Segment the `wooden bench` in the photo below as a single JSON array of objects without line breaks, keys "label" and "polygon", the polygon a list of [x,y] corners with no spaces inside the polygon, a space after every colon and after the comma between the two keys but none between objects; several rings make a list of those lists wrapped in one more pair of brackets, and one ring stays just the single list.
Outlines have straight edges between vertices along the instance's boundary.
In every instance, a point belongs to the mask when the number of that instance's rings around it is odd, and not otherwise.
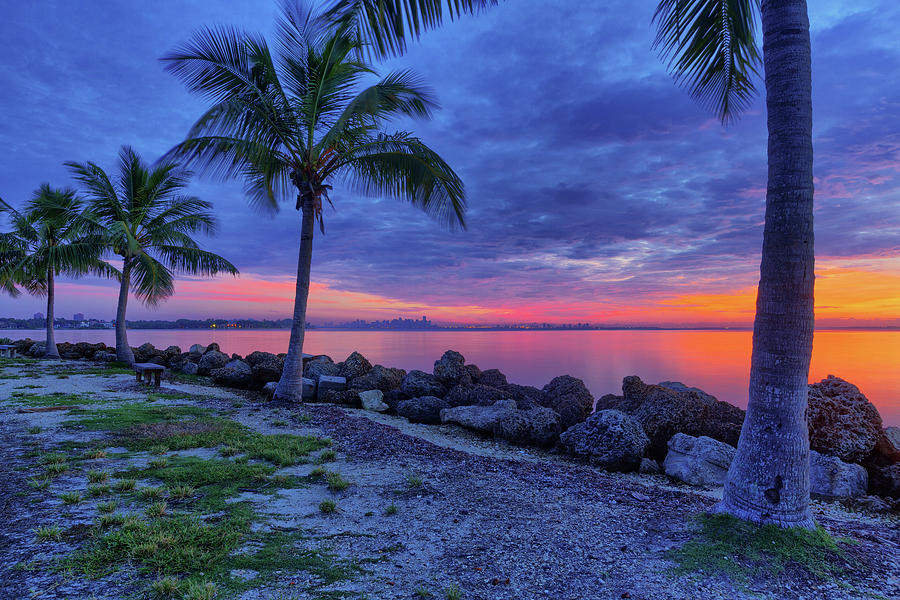
[{"label": "wooden bench", "polygon": [[17,354],[15,345],[0,344],[0,357],[9,358],[16,358]]},{"label": "wooden bench", "polygon": [[165,369],[164,366],[153,363],[135,363],[134,367],[136,374],[136,382],[141,383],[144,378],[148,384],[151,383],[151,379],[152,377],[154,387],[160,387],[161,383],[161,376]]}]

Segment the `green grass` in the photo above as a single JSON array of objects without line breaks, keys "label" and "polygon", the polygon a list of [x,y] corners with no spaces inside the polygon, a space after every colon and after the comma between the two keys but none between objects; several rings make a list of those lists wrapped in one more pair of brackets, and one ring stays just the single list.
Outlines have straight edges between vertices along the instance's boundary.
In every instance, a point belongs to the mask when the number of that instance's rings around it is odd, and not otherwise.
[{"label": "green grass", "polygon": [[47,477],[57,476],[67,471],[69,467],[66,463],[52,463],[45,466],[45,472]]},{"label": "green grass", "polygon": [[166,576],[160,578],[153,582],[150,589],[152,597],[162,600],[173,598],[180,597],[180,584],[177,578],[170,576]]},{"label": "green grass", "polygon": [[101,483],[107,481],[110,475],[107,472],[95,470],[90,470],[87,475],[89,482],[94,483]]},{"label": "green grass", "polygon": [[333,491],[342,491],[348,488],[351,484],[351,482],[342,477],[341,473],[333,472],[329,472],[326,476],[326,483],[328,488]]},{"label": "green grass", "polygon": [[148,401],[165,400],[180,400],[188,398],[189,394],[182,392],[152,392],[148,394]]},{"label": "green grass", "polygon": [[110,494],[110,486],[105,484],[92,484],[87,487],[87,495],[93,498],[107,496]]},{"label": "green grass", "polygon": [[32,435],[41,433],[43,429],[39,426],[32,426],[27,429],[27,433]]},{"label": "green grass", "polygon": [[412,489],[415,489],[423,487],[424,481],[422,477],[418,474],[413,472],[406,473],[406,479],[408,487]]},{"label": "green grass", "polygon": [[76,492],[67,492],[59,495],[61,501],[66,505],[76,505],[82,501],[82,497],[80,493]]},{"label": "green grass", "polygon": [[162,501],[152,503],[146,510],[146,515],[151,518],[161,517],[167,514],[168,507],[166,502]]},{"label": "green grass", "polygon": [[424,599],[429,598],[433,596],[429,590],[423,586],[418,586],[414,592],[414,596]]},{"label": "green grass", "polygon": [[89,452],[85,455],[86,459],[95,460],[106,458],[107,455],[105,451],[101,449],[96,449]]},{"label": "green grass", "polygon": [[389,515],[388,516],[392,515],[397,514],[398,510],[399,510],[395,503],[392,502],[385,510],[385,515]]},{"label": "green grass", "polygon": [[29,479],[28,484],[32,489],[37,490],[44,490],[48,489],[52,479],[46,478],[35,478]]},{"label": "green grass", "polygon": [[319,507],[320,512],[327,514],[335,513],[337,509],[337,505],[335,501],[331,499],[327,499],[320,502]]},{"label": "green grass", "polygon": [[196,489],[189,485],[176,485],[168,488],[168,497],[173,500],[185,500],[195,495],[196,493]]},{"label": "green grass", "polygon": [[453,583],[445,589],[445,596],[447,600],[460,600],[463,596],[462,591],[456,583]]},{"label": "green grass", "polygon": [[147,501],[156,500],[161,500],[164,496],[164,490],[159,487],[153,487],[149,486],[138,489],[138,496],[143,500]]},{"label": "green grass", "polygon": [[65,463],[68,457],[65,453],[61,452],[53,452],[42,455],[40,462],[44,464],[61,464]]},{"label": "green grass", "polygon": [[42,526],[35,529],[35,539],[40,542],[53,541],[59,541],[61,538],[62,531],[60,527],[56,525],[50,526]]},{"label": "green grass", "polygon": [[336,460],[336,451],[328,449],[322,452],[316,457],[315,462],[317,464],[322,464]]},{"label": "green grass", "polygon": [[819,526],[815,530],[785,529],[772,525],[760,526],[737,519],[729,515],[719,514],[699,516],[700,530],[696,538],[689,541],[681,547],[671,550],[667,555],[676,563],[675,572],[681,574],[697,572],[724,574],[742,582],[761,574],[776,578],[786,571],[799,570],[815,578],[824,579],[844,571],[844,553],[837,541]]},{"label": "green grass", "polygon": [[28,406],[40,406],[45,407],[94,404],[101,404],[109,401],[98,397],[93,398],[71,393],[56,392],[51,394],[21,393],[14,393],[11,399],[18,404]]},{"label": "green grass", "polygon": [[101,514],[105,514],[114,512],[117,507],[117,502],[113,500],[106,502],[102,502],[97,505],[98,510]]},{"label": "green grass", "polygon": [[[96,410],[74,410],[69,413],[78,417],[63,423],[65,427],[80,427],[93,431],[106,431],[117,432],[143,425],[170,422],[207,416],[209,412],[199,407],[189,406],[148,406],[140,404],[128,404],[118,407]],[[131,448],[135,449],[147,449],[145,448]]]},{"label": "green grass", "polygon": [[135,489],[136,485],[136,479],[129,479],[120,479],[113,485],[113,489],[118,492],[122,492],[131,491]]}]

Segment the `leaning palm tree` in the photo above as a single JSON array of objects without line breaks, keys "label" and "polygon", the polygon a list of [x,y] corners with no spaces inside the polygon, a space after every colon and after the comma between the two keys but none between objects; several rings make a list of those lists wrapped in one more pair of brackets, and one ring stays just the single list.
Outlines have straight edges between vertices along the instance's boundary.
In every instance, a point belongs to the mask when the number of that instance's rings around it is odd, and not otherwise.
[{"label": "leaning palm tree", "polygon": [[122,263],[116,321],[116,359],[132,364],[135,358],[127,340],[126,313],[129,290],[146,305],[153,306],[174,293],[174,277],[176,272],[209,276],[221,273],[238,274],[237,268],[219,255],[201,249],[192,236],[197,233],[212,234],[216,226],[211,203],[183,193],[192,175],[173,162],[166,162],[151,168],[127,145],[120,150],[118,178],[114,181],[95,163],[66,163],[90,197],[92,211],[103,232],[103,250],[121,259]]},{"label": "leaning palm tree", "polygon": [[440,156],[411,133],[384,131],[385,122],[394,117],[428,117],[435,104],[428,90],[409,71],[394,72],[365,88],[362,79],[375,71],[362,59],[364,44],[348,24],[335,26],[303,3],[283,3],[277,29],[277,53],[272,53],[262,37],[223,27],[200,30],[189,41],[164,58],[167,69],[181,79],[190,91],[212,100],[212,106],[195,124],[184,141],[169,152],[206,172],[226,178],[242,178],[251,204],[264,210],[277,211],[279,201],[295,200],[295,208],[302,213],[293,323],[283,374],[274,393],[277,400],[300,401],[302,393],[302,357],[310,276],[310,264],[315,222],[324,233],[323,202],[331,203],[332,184],[340,182],[351,190],[366,195],[394,197],[411,203],[450,228],[464,225],[465,198],[462,182]]},{"label": "leaning palm tree", "polygon": [[0,234],[0,288],[15,296],[20,294],[19,285],[32,295],[46,296],[46,351],[44,357],[59,358],[59,353],[55,340],[54,326],[55,278],[60,275],[76,277],[89,273],[111,276],[116,271],[99,259],[102,249],[97,235],[92,234],[92,219],[85,210],[84,201],[71,189],[55,189],[44,183],[37,191],[21,213],[0,198],[0,213],[5,213],[13,226],[10,232]]},{"label": "leaning palm tree", "polygon": [[719,510],[747,520],[787,527],[814,527],[809,507],[809,445],[806,418],[808,374],[812,348],[814,315],[813,166],[810,41],[806,0],[661,0],[654,18],[658,25],[656,43],[671,60],[669,64],[677,80],[687,85],[695,98],[710,105],[724,122],[746,109],[754,93],[753,78],[760,60],[754,24],[756,10],[761,14],[768,131],[768,181],[763,245],[753,338],[748,409]]}]

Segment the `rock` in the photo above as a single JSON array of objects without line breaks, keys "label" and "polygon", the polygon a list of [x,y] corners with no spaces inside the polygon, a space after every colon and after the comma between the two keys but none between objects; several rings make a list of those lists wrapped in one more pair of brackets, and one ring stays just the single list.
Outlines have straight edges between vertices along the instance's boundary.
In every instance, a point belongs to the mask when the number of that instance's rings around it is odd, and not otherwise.
[{"label": "rock", "polygon": [[424,397],[422,396],[444,397],[447,393],[447,388],[432,375],[418,370],[412,370],[403,379],[400,386],[401,391],[411,398]]},{"label": "rock", "polygon": [[161,355],[161,352],[157,351],[153,344],[148,342],[132,349],[135,361],[139,363],[146,362],[150,362],[155,357]]},{"label": "rock", "polygon": [[638,422],[621,411],[605,410],[594,413],[586,420],[564,431],[560,436],[560,443],[567,453],[608,470],[621,471],[630,471],[638,468],[648,444],[649,440]]},{"label": "rock", "polygon": [[162,366],[166,366],[166,360],[164,356],[156,355],[146,361],[150,363],[155,364]]},{"label": "rock", "polygon": [[324,396],[326,392],[333,391],[346,391],[346,381],[345,377],[321,375],[317,381],[317,400],[320,402],[324,402]]},{"label": "rock", "polygon": [[678,432],[668,441],[668,451],[664,463],[664,470],[667,475],[693,485],[712,486],[720,486],[724,484],[728,470],[736,452],[734,447],[706,436],[696,437]]},{"label": "rock", "polygon": [[879,513],[887,513],[891,511],[891,505],[887,502],[876,496],[861,496],[863,497],[854,498],[850,504],[851,507],[856,509],[878,514]]},{"label": "rock", "polygon": [[868,471],[869,483],[868,492],[884,497],[900,498],[900,462],[895,464],[884,466],[871,466]]},{"label": "rock", "polygon": [[452,423],[457,424],[465,428],[484,433],[493,433],[495,427],[500,420],[516,411],[516,404],[514,400],[501,400],[490,406],[459,406],[447,408],[440,411],[440,423]]},{"label": "rock", "polygon": [[206,351],[206,346],[198,344],[192,344],[189,349],[189,353],[194,354],[198,354],[202,356]]},{"label": "rock", "polygon": [[473,384],[481,383],[480,378],[481,380],[482,373],[478,366],[473,364],[466,364],[465,368],[469,375]]},{"label": "rock", "polygon": [[606,410],[610,409],[615,410],[619,410],[627,414],[631,414],[636,410],[640,403],[635,401],[626,401],[624,396],[611,394],[606,394],[595,401],[595,410]]},{"label": "rock", "polygon": [[272,353],[256,351],[247,356],[246,362],[250,365],[252,373],[251,383],[250,387],[256,389],[260,388],[269,382],[278,381],[281,377],[284,364],[284,360]]},{"label": "rock", "polygon": [[175,345],[170,345],[164,350],[164,354],[168,356],[173,356],[182,354],[182,351],[180,347]]},{"label": "rock", "polygon": [[847,462],[860,462],[871,453],[882,434],[882,420],[877,410],[859,390],[856,386],[830,374],[826,379],[809,386],[807,418],[809,428],[810,446],[812,450],[833,456]]},{"label": "rock", "polygon": [[539,406],[525,410],[517,410],[499,420],[494,430],[496,436],[518,445],[531,445],[543,447],[551,447],[558,441],[561,430],[559,416],[554,410]]},{"label": "rock", "polygon": [[37,358],[42,357],[46,354],[46,342],[35,342],[29,349],[28,354],[33,357]]},{"label": "rock", "polygon": [[873,451],[883,464],[888,464],[900,462],[900,427],[891,426],[884,429]]},{"label": "rock", "polygon": [[704,400],[710,404],[717,402],[717,398],[696,387],[690,387],[681,382],[665,381],[657,384],[657,385],[679,392],[695,392],[697,396]]},{"label": "rock", "polygon": [[561,427],[565,430],[585,420],[593,410],[594,399],[582,381],[569,375],[564,375],[555,378],[543,388],[543,406],[555,410],[560,416]]},{"label": "rock", "polygon": [[642,458],[638,471],[642,474],[659,474],[662,470],[658,462],[649,458]]},{"label": "rock", "polygon": [[865,495],[868,485],[868,477],[865,469],[859,465],[847,463],[834,456],[822,454],[812,449],[810,453],[810,493],[829,498],[856,497]]},{"label": "rock", "polygon": [[413,398],[399,402],[397,406],[397,414],[406,418],[411,422],[433,424],[440,424],[440,411],[449,407],[446,401],[440,398],[432,396],[422,396]]},{"label": "rock", "polygon": [[482,371],[477,382],[487,386],[499,388],[508,384],[507,378],[502,372],[497,369],[487,369],[489,370]]},{"label": "rock", "polygon": [[[648,456],[661,461],[667,454],[669,441],[677,432],[693,436],[706,436],[736,447],[744,414],[742,410],[715,399],[710,395],[689,389],[682,391],[656,385],[647,385],[634,375],[623,379],[623,391],[622,410],[633,416],[640,422],[651,441]],[[610,397],[604,403],[614,402]]]},{"label": "rock", "polygon": [[307,361],[304,365],[303,377],[309,378],[314,380],[318,380],[320,376],[338,376],[340,369],[329,357],[323,355],[315,357]]},{"label": "rock", "polygon": [[205,350],[204,353],[213,351],[218,352],[220,352],[220,348],[218,344],[218,343],[213,342],[208,345]]},{"label": "rock", "polygon": [[389,412],[396,413],[398,404],[402,401],[410,398],[398,388],[385,393],[383,399],[384,403],[388,405]]},{"label": "rock", "polygon": [[338,375],[348,380],[364,376],[372,369],[372,365],[363,355],[355,350],[340,366]]},{"label": "rock", "polygon": [[545,396],[541,390],[531,386],[525,386],[514,384],[506,384],[496,388],[501,390],[506,398],[510,398],[516,400],[518,408],[522,410],[527,410],[539,406],[544,406]]},{"label": "rock", "polygon": [[94,360],[104,362],[113,362],[117,360],[117,355],[113,352],[103,351],[99,351],[94,354]]},{"label": "rock", "polygon": [[383,391],[376,389],[359,392],[359,398],[363,409],[376,412],[384,412],[388,410],[389,406],[383,402]]},{"label": "rock", "polygon": [[318,393],[317,400],[320,402],[350,406],[356,408],[361,407],[360,393],[355,390],[335,390],[331,389]]},{"label": "rock", "polygon": [[62,358],[70,360],[75,360],[83,358],[80,352],[74,351],[64,352],[60,354]]},{"label": "rock", "polygon": [[[181,371],[184,373],[190,375],[197,375],[199,369],[197,364],[191,361],[187,361],[182,364]],[[112,353],[113,359],[115,359],[115,355]]]},{"label": "rock", "polygon": [[229,361],[228,356],[216,350],[208,350],[200,359],[198,363],[198,375],[209,375],[212,370],[219,369],[225,366]]},{"label": "rock", "polygon": [[251,367],[246,363],[240,360],[231,360],[224,367],[210,370],[210,375],[216,384],[224,386],[244,389],[248,387],[251,381],[252,375]]},{"label": "rock", "polygon": [[470,373],[466,370],[464,357],[458,352],[451,350],[447,350],[439,360],[435,361],[433,371],[435,378],[448,388],[458,385],[470,385],[473,383]]},{"label": "rock", "polygon": [[272,381],[265,384],[262,389],[262,393],[269,399],[273,399],[277,385],[278,381]]},{"label": "rock", "polygon": [[475,405],[482,406],[491,406],[498,401],[509,398],[503,392],[495,388],[479,384],[473,385],[468,385],[460,384],[453,387],[445,397],[448,403],[451,407]]},{"label": "rock", "polygon": [[386,393],[393,389],[399,388],[406,373],[403,369],[388,368],[381,365],[375,365],[366,375],[352,379],[349,384],[350,389],[367,390],[379,390]]}]

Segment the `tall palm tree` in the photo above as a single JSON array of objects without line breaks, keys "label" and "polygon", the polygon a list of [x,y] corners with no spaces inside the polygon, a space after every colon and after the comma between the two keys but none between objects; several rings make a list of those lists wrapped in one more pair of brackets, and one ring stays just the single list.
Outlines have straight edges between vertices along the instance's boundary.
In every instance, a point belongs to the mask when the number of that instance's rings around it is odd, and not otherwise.
[{"label": "tall palm tree", "polygon": [[0,234],[0,287],[15,297],[20,294],[18,286],[23,287],[30,294],[47,297],[46,326],[46,351],[44,357],[59,358],[54,331],[55,278],[60,275],[77,277],[91,272],[109,277],[116,271],[100,260],[101,247],[98,236],[92,234],[92,220],[85,210],[84,202],[72,189],[55,189],[44,183],[35,193],[21,213],[0,198],[0,213],[5,213],[13,226],[10,232]]},{"label": "tall palm tree", "polygon": [[810,39],[806,0],[661,0],[654,18],[658,26],[656,43],[671,60],[669,64],[677,80],[687,85],[694,97],[712,106],[723,121],[729,120],[747,106],[754,92],[752,78],[759,63],[754,21],[756,10],[761,14],[768,132],[768,178],[763,245],[753,338],[748,410],[718,510],[748,520],[788,527],[815,527],[809,508],[809,445],[806,418],[808,374],[812,349],[814,315],[813,162]]},{"label": "tall palm tree", "polygon": [[153,306],[174,293],[174,276],[176,272],[209,276],[221,273],[238,274],[237,268],[219,255],[201,249],[192,236],[197,233],[212,234],[217,226],[211,203],[183,193],[192,175],[173,161],[149,167],[134,150],[126,146],[119,152],[118,179],[114,181],[95,163],[66,163],[90,197],[92,211],[102,231],[103,250],[120,258],[122,262],[116,320],[116,352],[118,360],[133,363],[134,357],[127,340],[126,313],[129,290],[146,305]]},{"label": "tall palm tree", "polygon": [[262,37],[223,27],[205,29],[195,33],[189,41],[165,57],[166,68],[184,82],[190,91],[210,99],[213,105],[195,124],[184,141],[169,152],[203,171],[227,178],[243,178],[251,205],[266,210],[277,210],[278,202],[296,198],[295,208],[302,213],[293,323],[283,374],[274,393],[277,400],[300,401],[302,390],[302,361],[314,226],[316,221],[324,233],[323,202],[331,202],[329,192],[336,181],[361,194],[404,199],[450,228],[464,226],[465,196],[462,182],[438,154],[408,132],[384,132],[385,122],[396,117],[428,117],[435,104],[429,92],[410,71],[394,72],[364,88],[362,78],[375,72],[362,58],[364,44],[347,23],[336,26],[304,4],[284,2],[278,22],[274,55]]}]

